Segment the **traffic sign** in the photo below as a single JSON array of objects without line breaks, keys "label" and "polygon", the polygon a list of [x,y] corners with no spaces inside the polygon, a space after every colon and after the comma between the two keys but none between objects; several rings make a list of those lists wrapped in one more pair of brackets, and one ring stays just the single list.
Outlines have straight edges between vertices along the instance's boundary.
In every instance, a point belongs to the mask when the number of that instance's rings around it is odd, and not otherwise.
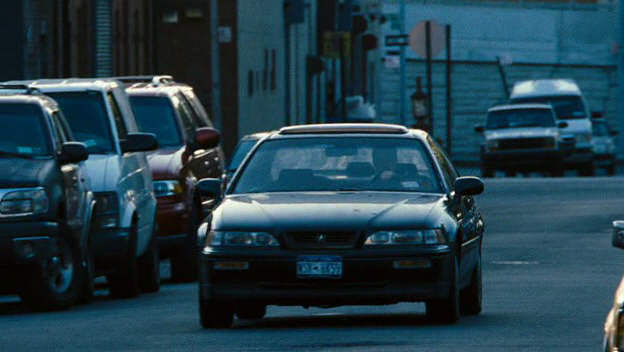
[{"label": "traffic sign", "polygon": [[432,20],[427,21],[422,21],[415,26],[410,33],[409,38],[409,45],[412,50],[422,58],[427,58],[426,35],[426,23],[430,21],[431,45],[431,56],[434,57],[440,54],[446,48],[445,27]]},{"label": "traffic sign", "polygon": [[403,46],[408,46],[409,44],[409,36],[406,34],[402,34],[398,35],[387,35],[385,38],[385,45],[389,47],[398,46],[398,47]]}]

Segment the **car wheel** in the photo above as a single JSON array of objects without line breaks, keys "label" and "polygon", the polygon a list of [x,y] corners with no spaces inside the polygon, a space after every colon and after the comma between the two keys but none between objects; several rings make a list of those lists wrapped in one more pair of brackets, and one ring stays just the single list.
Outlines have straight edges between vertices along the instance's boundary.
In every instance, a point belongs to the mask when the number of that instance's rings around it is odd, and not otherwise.
[{"label": "car wheel", "polygon": [[433,300],[426,302],[426,313],[429,318],[430,319],[436,322],[447,324],[453,324],[457,322],[460,316],[460,306],[459,277],[459,272],[457,258],[455,258],[453,271],[452,273],[453,279],[448,298],[441,300]]},{"label": "car wheel", "polygon": [[51,254],[42,265],[33,269],[22,290],[21,295],[22,300],[29,306],[41,310],[52,310],[65,309],[75,304],[79,297],[84,281],[84,270],[82,270],[82,263],[80,250],[80,246],[65,238],[60,237],[53,240]]},{"label": "car wheel", "polygon": [[232,304],[225,302],[218,302],[210,300],[200,300],[200,321],[203,328],[229,328],[233,325],[234,311]]},{"label": "car wheel", "polygon": [[590,163],[583,166],[579,169],[579,175],[582,176],[594,176],[595,172],[595,168],[593,163]]},{"label": "car wheel", "polygon": [[199,258],[197,238],[197,230],[200,224],[201,218],[201,208],[195,204],[191,213],[191,218],[189,222],[188,236],[183,250],[179,253],[171,257],[171,272],[172,280],[176,282],[191,282],[197,280],[199,267]]},{"label": "car wheel", "polygon": [[494,177],[494,170],[490,168],[488,168],[482,165],[481,172],[482,177],[486,178],[490,178]]},{"label": "car wheel", "polygon": [[141,291],[149,293],[158,292],[160,288],[160,258],[157,237],[157,225],[154,223],[152,237],[146,251],[139,260],[139,284]]},{"label": "car wheel", "polygon": [[464,315],[477,315],[481,313],[482,309],[482,276],[481,259],[480,255],[478,260],[471,279],[470,285],[462,290],[460,296],[460,303],[461,313]]},{"label": "car wheel", "polygon": [[608,175],[612,176],[616,174],[617,166],[616,167],[616,162],[615,160],[607,167],[607,171]]},{"label": "car wheel", "polygon": [[240,319],[253,320],[263,319],[266,314],[266,306],[261,304],[244,304],[237,307],[236,314]]},{"label": "car wheel", "polygon": [[140,292],[138,281],[138,267],[136,253],[138,230],[138,224],[135,219],[132,224],[129,236],[129,243],[124,263],[122,263],[120,268],[118,268],[117,272],[107,277],[110,287],[110,294],[115,298],[130,298],[138,296]]}]

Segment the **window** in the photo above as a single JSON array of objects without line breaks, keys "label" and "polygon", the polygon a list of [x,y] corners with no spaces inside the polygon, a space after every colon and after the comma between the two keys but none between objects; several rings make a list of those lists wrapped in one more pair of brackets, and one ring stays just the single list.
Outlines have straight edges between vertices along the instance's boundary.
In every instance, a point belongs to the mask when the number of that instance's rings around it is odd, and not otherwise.
[{"label": "window", "polygon": [[126,125],[118,105],[116,101],[111,92],[110,91],[107,95],[111,109],[112,110],[119,139],[126,139],[128,134]]},{"label": "window", "polygon": [[160,146],[167,147],[183,145],[179,125],[171,101],[166,97],[140,96],[130,96],[130,102],[134,112],[138,127],[141,132],[153,133],[156,137]]},{"label": "window", "polygon": [[189,113],[191,117],[193,124],[198,128],[204,127],[208,127],[204,120],[200,118],[200,117],[192,106],[188,99],[187,98],[184,94],[179,94],[179,98],[181,103],[184,107]]},{"label": "window", "polygon": [[179,115],[183,125],[186,135],[188,139],[194,138],[195,132],[197,128],[193,122],[191,116],[191,112],[183,105],[178,97],[173,99],[175,108]]},{"label": "window", "polygon": [[55,111],[52,115],[53,124],[54,126],[55,134],[57,137],[58,141],[58,145],[59,147],[70,139],[63,129],[63,127],[59,118],[58,111]]},{"label": "window", "polygon": [[429,136],[428,141],[433,151],[434,155],[438,162],[442,171],[443,176],[445,179],[449,188],[454,190],[454,185],[455,181],[459,175],[455,169],[452,165],[442,148]]}]

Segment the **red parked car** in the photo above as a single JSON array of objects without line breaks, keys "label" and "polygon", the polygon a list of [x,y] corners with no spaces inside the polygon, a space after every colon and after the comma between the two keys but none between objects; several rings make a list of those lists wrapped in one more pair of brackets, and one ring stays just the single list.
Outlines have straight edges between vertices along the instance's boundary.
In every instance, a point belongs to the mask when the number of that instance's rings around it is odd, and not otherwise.
[{"label": "red parked car", "polygon": [[157,78],[149,83],[132,83],[126,90],[129,96],[136,118],[139,130],[155,134],[161,148],[147,157],[153,176],[154,191],[158,201],[157,215],[159,242],[161,258],[170,258],[173,281],[191,281],[196,279],[198,261],[196,230],[202,218],[202,200],[196,190],[196,182],[203,178],[220,178],[223,173],[223,153],[219,145],[221,135],[213,127],[206,114],[199,114],[194,106],[200,102],[191,100],[195,95],[188,95],[189,86]]}]

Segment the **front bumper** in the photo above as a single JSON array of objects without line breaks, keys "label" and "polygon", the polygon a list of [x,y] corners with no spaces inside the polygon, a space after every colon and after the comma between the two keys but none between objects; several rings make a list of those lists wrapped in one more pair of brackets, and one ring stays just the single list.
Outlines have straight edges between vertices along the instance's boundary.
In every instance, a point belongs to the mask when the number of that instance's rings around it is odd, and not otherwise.
[{"label": "front bumper", "polygon": [[[385,249],[381,250],[365,249],[343,251],[309,252],[280,250],[240,251],[233,253],[202,253],[200,261],[200,296],[202,300],[210,300],[240,302],[255,302],[267,305],[300,305],[304,306],[331,305],[387,304],[408,301],[421,301],[446,298],[450,291],[454,261],[453,253],[447,247],[419,248],[409,250]],[[299,255],[329,255],[342,257],[343,273],[340,279],[323,279],[297,278],[296,265]],[[214,270],[214,263],[225,261],[248,262],[247,270],[229,271]],[[415,259],[429,261],[430,267],[399,269],[394,268],[394,262]]]},{"label": "front bumper", "polygon": [[27,264],[40,263],[49,256],[53,238],[60,235],[60,227],[58,223],[54,222],[39,221],[37,222],[16,222],[0,223],[0,267],[8,267]]},{"label": "front bumper", "polygon": [[517,150],[495,151],[482,152],[482,161],[488,168],[503,168],[520,167],[531,168],[529,167],[541,168],[550,167],[554,164],[562,162],[565,156],[565,153],[561,151],[553,149],[533,149],[529,150]]}]

